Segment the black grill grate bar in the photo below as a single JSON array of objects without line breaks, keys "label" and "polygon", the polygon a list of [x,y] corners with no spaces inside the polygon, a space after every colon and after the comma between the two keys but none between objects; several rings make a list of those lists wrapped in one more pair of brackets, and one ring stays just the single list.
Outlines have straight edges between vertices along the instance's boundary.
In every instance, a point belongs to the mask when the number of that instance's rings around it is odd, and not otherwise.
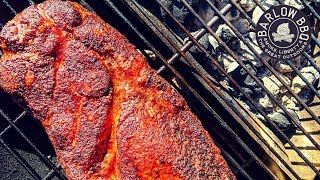
[{"label": "black grill grate bar", "polygon": [[224,149],[219,143],[215,142],[216,145],[220,148],[221,152],[221,153],[228,161],[232,163],[232,164],[235,168],[235,172],[233,173],[237,174],[238,172],[242,174],[244,177],[245,178],[249,180],[252,180],[252,176],[251,178],[250,175],[244,170],[242,166],[239,165],[237,161],[235,161],[231,155],[225,150]]},{"label": "black grill grate bar", "polygon": [[318,21],[320,21],[320,16],[309,4],[306,0],[301,0],[301,1],[309,10],[310,11],[311,11],[313,15],[317,18]]},{"label": "black grill grate bar", "polygon": [[262,9],[260,10],[266,11],[266,8],[257,0],[252,0]]},{"label": "black grill grate bar", "polygon": [[[212,62],[218,67],[220,71],[230,78],[230,80],[234,82],[242,93],[246,94],[235,80],[227,73],[226,73],[213,57],[200,45],[188,31],[169,11],[158,1],[157,2],[163,9],[181,28],[198,47],[205,53],[206,53],[206,56],[211,58]],[[191,60],[189,60],[189,59],[171,39],[164,35],[162,31],[158,29],[159,33],[160,33],[166,37],[167,41],[171,43],[179,53],[199,74],[206,82],[229,106],[233,106],[225,97],[225,96],[221,94],[221,91],[217,89],[207,77],[199,70],[197,66],[193,64]],[[275,152],[266,141],[254,128],[248,121],[244,121],[246,125],[250,128],[250,130],[254,132],[259,138],[269,149],[273,154],[279,158],[282,163],[288,168],[290,172],[292,172],[295,177],[299,177],[298,176],[290,166],[276,153]],[[151,20],[149,16],[145,14],[145,13],[138,4],[135,0],[132,1],[135,5],[146,18],[155,26],[157,25]],[[240,116],[242,116],[242,114],[238,112],[236,113]],[[240,123],[241,123],[239,119],[237,117],[236,120]],[[264,114],[266,118],[270,118],[265,114]],[[249,97],[247,98],[250,98],[253,103],[256,103]],[[240,118],[245,120],[245,117]],[[264,113],[261,109],[259,110],[263,113]],[[255,106],[258,108],[260,107]]]},{"label": "black grill grate bar", "polygon": [[[45,177],[42,178],[42,180],[48,180],[53,178],[55,174],[55,171],[53,170],[49,170],[51,171],[47,173]],[[61,168],[61,165],[59,165],[61,164],[57,165],[57,167],[60,171]]]},{"label": "black grill grate bar", "polygon": [[[16,124],[18,120],[20,120],[23,116],[27,114],[26,111],[24,111],[21,113],[20,114],[17,118],[13,120],[13,124],[14,122]],[[0,138],[7,132],[11,129],[11,125],[8,125],[0,134]]]},{"label": "black grill grate bar", "polygon": [[33,0],[28,0],[28,1],[30,5],[34,5],[35,4]]},{"label": "black grill grate bar", "polygon": [[15,9],[5,0],[2,0],[3,3],[11,10],[14,15],[18,14],[17,13]]},{"label": "black grill grate bar", "polygon": [[[237,56],[220,38],[210,27],[208,27],[204,21],[185,0],[181,0],[181,1],[187,8],[200,22],[208,31],[228,52],[237,62],[260,86],[268,95],[286,114],[286,116],[290,118],[294,123],[308,138],[320,151],[320,146],[307,132],[300,124],[287,110],[272,94],[263,84],[260,79],[251,72],[242,62]],[[286,88],[286,89],[294,95],[297,100],[299,99],[301,103],[303,103],[308,109],[309,107],[302,102],[302,101],[292,90],[275,71],[266,61],[261,58],[260,57],[261,62],[269,69]],[[219,17],[223,19],[241,40],[246,41],[242,35],[240,33],[230,22],[225,19],[223,15],[215,8],[211,2],[209,3],[213,6],[210,7],[214,9],[214,10],[219,16]],[[314,118],[320,123],[320,119],[309,109],[310,111],[310,115]],[[256,50],[248,44],[247,46],[254,52]],[[257,53],[256,51],[257,55],[260,55]]]},{"label": "black grill grate bar", "polygon": [[320,47],[320,41],[313,35],[315,34],[311,34],[311,37],[314,42],[315,42],[318,47]]},{"label": "black grill grate bar", "polygon": [[28,144],[36,153],[43,162],[50,168],[54,170],[58,177],[60,177],[62,179],[67,179],[64,174],[61,173],[58,169],[49,159],[45,157],[45,155],[40,152],[37,148],[26,136],[12,121],[2,110],[1,108],[0,110],[0,114],[10,125]]},{"label": "black grill grate bar", "polygon": [[308,53],[304,52],[303,53],[304,57],[308,58],[307,59],[314,68],[319,72],[320,72],[320,67],[318,67],[318,66],[314,60]]},{"label": "black grill grate bar", "polygon": [[261,4],[259,0],[253,0],[264,12],[266,10],[264,6]]},{"label": "black grill grate bar", "polygon": [[[40,177],[26,161],[24,161],[22,157],[12,149],[3,141],[2,136],[12,128],[13,127],[9,124],[0,134],[0,142],[9,152],[27,171],[32,177],[36,179],[40,179]],[[20,115],[13,120],[13,123],[17,123],[23,116],[27,114],[26,111],[23,111]]]},{"label": "black grill grate bar", "polygon": [[[270,119],[265,113],[250,96],[245,93],[238,83],[227,73],[224,71],[220,64],[217,63],[212,57],[204,48],[190,33],[169,11],[157,0],[157,2],[161,7],[179,26],[197,46],[198,47],[205,53],[207,57],[210,57],[213,63],[218,67],[219,71],[226,75],[229,80],[234,84],[236,85],[236,86],[246,97],[255,107],[270,123],[273,123]],[[266,141],[252,126],[248,121],[245,121],[246,125],[255,133],[264,144],[268,147],[271,152],[275,154],[286,167],[297,177],[299,176],[293,171],[293,170],[274,150]],[[282,133],[283,138],[287,140],[288,141],[290,141],[288,137],[284,134]],[[276,131],[281,132],[281,131],[274,123],[274,128],[276,128]],[[292,144],[293,145],[295,150],[298,151],[298,148],[296,147]]]},{"label": "black grill grate bar", "polygon": [[[180,50],[183,52],[185,52],[189,50],[193,45],[192,40],[191,42],[190,40],[186,42]],[[198,40],[205,35],[206,31],[203,27],[202,29],[200,29],[198,33],[193,37],[197,40]],[[174,63],[180,56],[179,53],[176,53],[172,55],[172,56],[167,62],[170,64]],[[231,10],[232,6],[231,4],[227,4],[221,11],[222,14],[226,14],[227,13]],[[219,19],[218,16],[214,16],[208,23],[209,28],[210,27],[214,25]],[[165,70],[165,66],[161,66],[158,70],[157,72],[160,74],[161,73]]]},{"label": "black grill grate bar", "polygon": [[33,178],[37,179],[41,179],[41,178],[27,162],[25,162],[25,160],[17,153],[12,149],[4,142],[2,138],[0,138],[0,142],[9,152],[18,162],[18,163],[24,167],[22,168],[26,168],[25,169]]},{"label": "black grill grate bar", "polygon": [[41,179],[44,180],[48,180],[53,178],[55,173],[54,170],[52,170],[43,178]]},{"label": "black grill grate bar", "polygon": [[96,14],[97,14],[91,6],[84,0],[80,0],[80,3],[86,8],[92,12]]},{"label": "black grill grate bar", "polygon": [[148,40],[144,37],[128,19],[123,15],[111,1],[104,0],[104,1],[113,11],[117,13],[130,28],[144,41],[153,52],[157,55],[167,68],[173,72],[178,79],[188,88],[190,92],[194,94],[195,96],[199,101],[215,118],[222,126],[227,134],[225,135],[229,134],[234,139],[236,143],[238,143],[241,148],[248,152],[251,157],[257,162],[257,164],[265,169],[267,169],[267,175],[273,179],[277,179],[277,178],[266,166],[252,151],[239,137],[226,123],[207,103],[183,78],[165,59]]}]

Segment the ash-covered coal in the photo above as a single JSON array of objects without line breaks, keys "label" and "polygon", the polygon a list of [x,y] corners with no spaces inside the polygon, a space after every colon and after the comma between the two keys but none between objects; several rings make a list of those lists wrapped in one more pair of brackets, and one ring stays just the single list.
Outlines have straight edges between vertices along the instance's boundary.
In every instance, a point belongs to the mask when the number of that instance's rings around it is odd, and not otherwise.
[{"label": "ash-covered coal", "polygon": [[[288,117],[286,113],[282,110],[281,110],[274,112],[268,115],[270,118],[280,129],[285,130],[291,130],[296,128],[296,125],[292,122],[291,117]],[[288,112],[292,117],[293,118],[298,121],[299,119],[299,118],[296,112],[290,109],[287,109]]]},{"label": "ash-covered coal", "polygon": [[[261,93],[262,89],[257,84],[255,80],[249,75],[247,71],[245,71],[242,67],[238,66],[234,69],[234,70],[230,72],[230,74],[234,79],[235,81],[239,83],[245,93],[251,96],[254,96]],[[256,69],[250,61],[243,61],[244,65],[246,66],[253,75],[257,76],[257,71]],[[237,90],[233,90],[235,91],[230,91],[237,97],[241,97],[244,95]],[[230,87],[233,87],[233,89],[236,89],[233,84],[228,81],[230,80],[225,79],[225,81],[227,81]]]},{"label": "ash-covered coal", "polygon": [[[207,51],[212,52],[213,48],[210,44],[209,39],[209,35],[210,37],[209,33],[207,33],[201,37],[198,41]],[[189,52],[194,53],[201,53],[202,55],[202,51],[196,46],[192,46],[189,50]],[[200,31],[195,31],[197,32],[192,32],[191,35],[193,35],[193,36],[199,32]],[[184,39],[184,42],[186,42],[190,40],[188,36],[187,38]]]}]

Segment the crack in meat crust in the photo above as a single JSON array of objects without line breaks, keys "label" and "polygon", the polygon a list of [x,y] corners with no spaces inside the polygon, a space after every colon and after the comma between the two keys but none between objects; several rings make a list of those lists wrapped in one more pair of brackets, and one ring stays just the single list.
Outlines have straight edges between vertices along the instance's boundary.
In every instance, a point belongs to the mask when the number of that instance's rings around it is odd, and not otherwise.
[{"label": "crack in meat crust", "polygon": [[55,148],[58,157],[69,179],[236,179],[207,132],[203,128],[200,122],[190,110],[182,97],[164,80],[155,73],[147,64],[143,56],[139,54],[123,35],[99,18],[76,3],[53,0],[49,0],[38,5],[34,5],[26,9],[5,25],[0,34],[0,44],[4,53],[0,63],[0,87],[11,94],[41,121]]}]

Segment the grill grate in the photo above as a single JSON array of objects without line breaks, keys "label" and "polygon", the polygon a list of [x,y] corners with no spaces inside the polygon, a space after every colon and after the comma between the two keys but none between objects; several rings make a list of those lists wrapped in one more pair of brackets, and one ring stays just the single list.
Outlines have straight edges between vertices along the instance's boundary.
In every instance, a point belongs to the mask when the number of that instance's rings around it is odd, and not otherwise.
[{"label": "grill grate", "polygon": [[[207,32],[216,39],[226,52],[231,55],[243,70],[247,72],[269,97],[285,114],[293,122],[306,138],[310,140],[316,150],[320,150],[319,142],[310,134],[276,97],[265,87],[263,83],[246,65],[218,35],[211,27],[218,23],[226,23],[236,35],[258,59],[268,71],[272,73],[285,88],[307,112],[310,116],[320,124],[320,119],[316,114],[286,83],[279,74],[256,50],[225,16],[233,9],[238,10],[243,18],[247,19],[254,29],[256,25],[250,17],[240,6],[236,0],[230,0],[226,6],[219,11],[210,0],[204,0],[216,14],[207,24],[185,0],[181,0],[181,4],[201,23],[202,27],[194,36],[163,4],[161,0],[153,0],[153,2],[161,7],[176,25],[189,39],[185,42],[177,40],[169,36],[159,24],[146,11],[141,5],[140,1],[132,0],[121,0],[88,1],[80,0],[81,4],[104,19],[118,29],[126,29],[122,31],[144,53],[143,49],[149,49],[156,55],[157,60],[147,59],[153,67],[184,95],[194,112],[199,116],[221,150],[223,155],[230,165],[233,171],[239,178],[254,179],[263,177],[267,179],[276,179],[280,176],[268,165],[271,161],[279,166],[280,170],[284,172],[288,178],[295,179],[305,178],[296,172],[292,165],[279,151],[282,145],[275,141],[273,146],[264,135],[270,132],[262,128],[257,129],[257,124],[251,112],[247,109],[229,93],[223,89],[223,85],[212,77],[208,76],[209,72],[203,68],[203,63],[190,52],[190,48],[197,47],[204,55],[217,69],[219,73],[228,79],[260,115],[264,117],[273,132],[291,146],[291,147],[312,170],[320,178],[320,173],[315,164],[292,141],[270,118],[260,106],[223,67],[217,60],[199,41]],[[11,101],[6,99],[3,91],[0,96],[1,100],[0,107],[0,143],[18,162],[33,179],[50,179],[55,178],[66,179],[60,167],[52,159],[53,154],[48,157],[45,151],[40,150],[35,141],[30,139],[18,124],[23,120],[32,119],[27,113],[16,105],[7,108],[7,103]],[[8,141],[15,140],[3,138],[11,131],[19,135],[47,168],[46,173],[39,175],[38,171],[27,162]],[[0,9],[12,14],[0,19],[3,25],[19,11],[29,4],[40,3],[29,0],[18,5],[12,1],[1,0]],[[290,60],[285,61],[319,99],[319,92],[303,75],[300,71]],[[320,17],[307,0],[301,0],[307,11],[320,21]],[[303,55],[310,64],[320,73],[320,69],[312,57],[312,52],[304,52]],[[315,32],[312,36],[312,43],[320,48],[320,43]],[[266,10],[258,0],[253,1],[264,11]],[[177,86],[174,80],[178,80],[181,84]],[[120,18],[122,20],[121,25],[117,25]],[[171,30],[169,26],[164,25],[167,29]],[[279,0],[280,5],[285,2]],[[31,122],[37,123],[36,119]],[[5,124],[2,131],[2,124]]]}]

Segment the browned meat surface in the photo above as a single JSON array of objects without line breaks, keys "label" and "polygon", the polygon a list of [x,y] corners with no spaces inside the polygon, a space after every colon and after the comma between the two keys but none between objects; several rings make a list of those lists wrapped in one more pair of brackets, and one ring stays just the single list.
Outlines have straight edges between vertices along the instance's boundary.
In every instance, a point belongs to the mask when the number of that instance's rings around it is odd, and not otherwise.
[{"label": "browned meat surface", "polygon": [[47,132],[63,167],[69,179],[223,179],[235,179],[220,152],[197,118],[190,110],[185,101],[176,90],[150,68],[141,54],[137,52],[124,36],[97,16],[75,3],[62,1],[50,0],[43,3],[29,7],[19,14],[5,25],[0,34],[0,42],[4,55],[0,61],[0,87],[12,95],[41,121]]}]

